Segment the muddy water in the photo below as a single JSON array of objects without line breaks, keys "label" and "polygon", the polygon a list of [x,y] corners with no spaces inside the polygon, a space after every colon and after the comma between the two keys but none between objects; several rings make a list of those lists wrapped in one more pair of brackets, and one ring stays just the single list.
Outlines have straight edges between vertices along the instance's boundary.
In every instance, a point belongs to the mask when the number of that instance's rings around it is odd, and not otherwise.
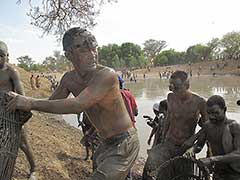
[{"label": "muddy water", "polygon": [[[152,107],[154,103],[159,101],[167,97],[168,91],[168,79],[146,79],[144,80],[140,80],[135,83],[126,82],[125,87],[129,89],[135,97],[136,99],[139,110],[139,114],[136,119],[136,127],[137,127],[140,140],[141,149],[140,150],[140,156],[147,157],[146,150],[151,147],[147,145],[147,140],[149,136],[151,130],[142,116],[147,115],[153,116]],[[240,77],[234,76],[223,76],[217,77],[205,76],[200,77],[194,77],[190,79],[190,89],[194,92],[206,98],[212,95],[217,94],[223,96],[226,102],[228,109],[228,117],[240,121],[240,106],[236,106],[236,100],[240,98]],[[74,115],[63,116],[72,126],[77,126],[76,116]],[[203,156],[204,152],[203,153],[199,156]]]}]

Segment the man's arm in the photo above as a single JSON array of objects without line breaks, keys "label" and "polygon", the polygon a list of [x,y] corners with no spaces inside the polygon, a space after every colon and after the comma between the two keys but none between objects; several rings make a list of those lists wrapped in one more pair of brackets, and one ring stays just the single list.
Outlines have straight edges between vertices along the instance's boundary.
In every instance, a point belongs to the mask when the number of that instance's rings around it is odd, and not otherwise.
[{"label": "man's arm", "polygon": [[206,107],[207,109],[206,100],[203,98],[201,98],[200,109],[200,114],[201,116],[199,121],[198,122],[199,126],[202,127],[203,125],[207,120],[207,114]]},{"label": "man's arm", "polygon": [[10,69],[11,73],[10,71],[11,75],[11,79],[13,83],[14,91],[19,94],[21,95],[25,95],[24,89],[22,84],[20,78],[19,72],[15,69],[12,68]]},{"label": "man's arm", "polygon": [[12,94],[12,96],[16,96],[15,98],[8,103],[7,108],[8,111],[13,111],[16,109],[20,109],[29,111],[30,110],[34,110],[51,113],[60,114],[74,114],[79,113],[95,104],[101,100],[105,95],[109,93],[109,91],[113,88],[117,88],[118,84],[118,82],[117,77],[115,73],[108,70],[105,70],[100,72],[102,74],[97,74],[94,79],[90,82],[89,81],[89,86],[84,89],[77,97],[58,100],[40,100],[32,98]]},{"label": "man's arm", "polygon": [[168,105],[167,110],[167,114],[165,119],[163,123],[163,130],[162,137],[163,135],[163,139],[164,141],[167,134],[168,128],[169,130],[171,115],[172,117],[171,109],[170,105],[169,105],[171,101],[171,99],[172,93],[170,93],[169,95],[168,93],[167,102],[168,102],[167,105],[168,103],[167,107]]},{"label": "man's arm", "polygon": [[216,156],[210,157],[211,161],[217,163],[230,163],[235,162],[240,160],[240,124],[239,124],[235,122],[231,125],[231,133],[233,137],[233,151],[227,154],[223,155]]}]

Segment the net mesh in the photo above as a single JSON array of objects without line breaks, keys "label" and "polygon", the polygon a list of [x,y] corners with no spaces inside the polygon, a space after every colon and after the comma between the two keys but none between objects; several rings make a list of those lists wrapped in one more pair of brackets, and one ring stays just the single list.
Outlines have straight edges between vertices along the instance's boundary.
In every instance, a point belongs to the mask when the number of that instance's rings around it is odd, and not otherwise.
[{"label": "net mesh", "polygon": [[182,157],[184,156],[180,156],[171,159],[159,167],[157,174],[157,180],[209,180],[210,177],[209,172],[209,171],[206,166],[202,165],[204,164],[192,158]]},{"label": "net mesh", "polygon": [[29,112],[18,111],[14,112],[8,112],[4,109],[6,104],[10,99],[10,97],[4,91],[0,91],[0,180],[10,180],[12,176],[16,159],[19,146],[21,138],[21,134],[20,136],[22,125],[33,115]]}]

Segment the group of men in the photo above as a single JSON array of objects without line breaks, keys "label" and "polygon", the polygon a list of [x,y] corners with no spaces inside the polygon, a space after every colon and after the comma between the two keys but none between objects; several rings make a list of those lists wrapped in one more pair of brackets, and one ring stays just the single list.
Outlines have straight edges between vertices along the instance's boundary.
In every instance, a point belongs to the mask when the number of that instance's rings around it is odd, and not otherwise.
[{"label": "group of men", "polygon": [[[124,180],[127,176],[137,157],[140,147],[136,129],[130,117],[123,98],[119,89],[119,80],[113,69],[98,64],[97,43],[96,39],[89,31],[76,27],[68,30],[63,37],[63,48],[66,58],[74,65],[74,70],[65,73],[56,89],[48,100],[27,97],[21,92],[16,90],[10,83],[6,83],[13,74],[17,74],[15,70],[4,64],[6,54],[1,52],[0,57],[1,61],[0,66],[0,87],[4,90],[17,92],[18,93],[11,92],[7,93],[14,98],[8,102],[6,107],[8,111],[14,111],[18,109],[29,111],[33,110],[57,114],[77,114],[84,112],[94,127],[101,138],[101,142],[93,156],[94,171],[92,175],[91,179],[96,180]],[[144,169],[142,179],[144,180],[153,179],[157,174],[157,170],[159,166],[171,158],[177,156],[182,155],[190,146],[202,147],[207,140],[210,145],[213,156],[201,159],[206,165],[215,165],[214,180],[231,180],[240,179],[239,163],[237,161],[240,157],[240,136],[239,138],[240,129],[239,125],[233,120],[228,120],[226,116],[226,106],[223,98],[219,96],[212,96],[207,101],[203,98],[189,90],[189,80],[186,72],[180,71],[176,71],[171,76],[169,82],[169,90],[172,92],[167,95],[167,110],[166,117],[163,124],[161,143],[157,144],[148,152],[148,157]],[[200,121],[203,129],[195,136],[195,128]],[[9,76],[3,75],[7,68],[12,71]],[[75,96],[72,98],[67,98],[71,92]]]}]

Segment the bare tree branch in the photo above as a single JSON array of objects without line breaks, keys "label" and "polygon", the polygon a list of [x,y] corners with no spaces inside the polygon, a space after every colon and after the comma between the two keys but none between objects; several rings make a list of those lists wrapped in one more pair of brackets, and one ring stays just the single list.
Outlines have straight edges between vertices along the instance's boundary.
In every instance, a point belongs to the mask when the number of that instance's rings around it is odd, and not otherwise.
[{"label": "bare tree branch", "polygon": [[[103,4],[108,3],[117,2],[117,0],[42,0],[40,5],[33,4],[33,0],[28,0],[30,8],[29,12],[27,14],[31,19],[31,24],[41,29],[44,35],[51,34],[55,35],[60,40],[64,32],[72,26],[79,26],[83,28],[90,28],[90,29],[96,25],[95,19],[99,14],[101,8]],[[15,3],[20,4],[24,1],[23,0],[19,0]]]}]

